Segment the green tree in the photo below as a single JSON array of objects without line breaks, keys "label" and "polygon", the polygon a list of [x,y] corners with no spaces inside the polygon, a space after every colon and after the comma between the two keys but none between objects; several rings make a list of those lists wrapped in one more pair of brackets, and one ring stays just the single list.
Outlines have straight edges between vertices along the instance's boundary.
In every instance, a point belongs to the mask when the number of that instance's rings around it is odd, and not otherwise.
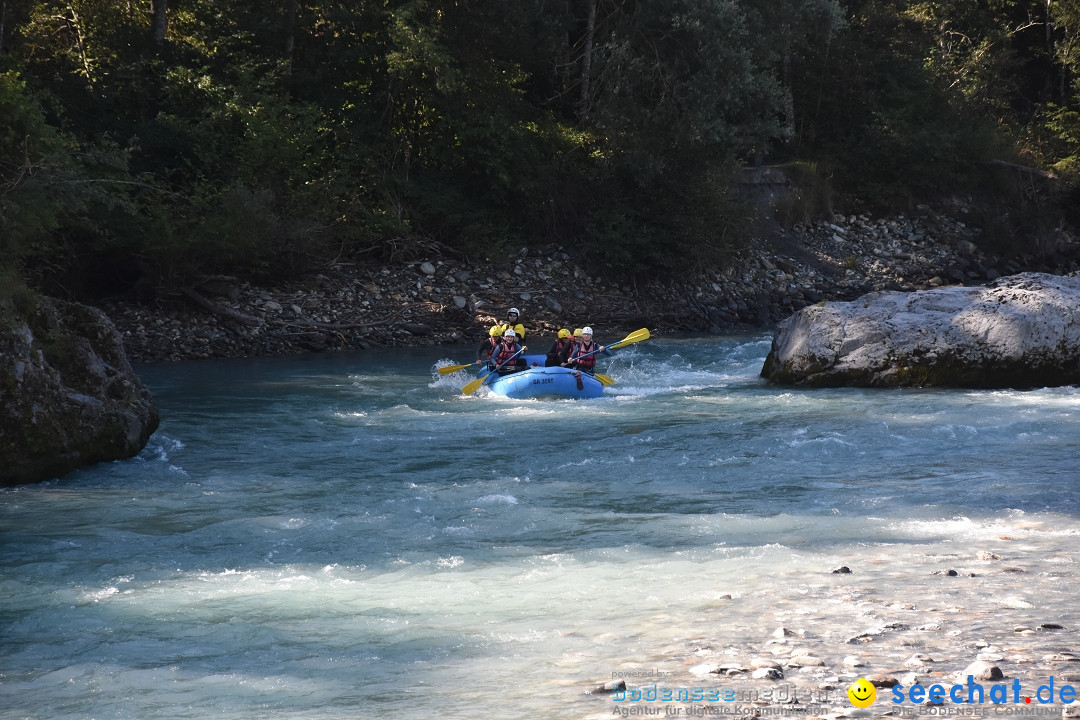
[{"label": "green tree", "polygon": [[611,258],[638,271],[649,269],[683,270],[689,265],[719,261],[738,244],[743,210],[730,200],[729,184],[738,163],[763,158],[790,138],[793,116],[789,64],[810,45],[825,44],[842,22],[838,7],[833,2],[768,2],[753,5],[715,0],[670,0],[663,2],[621,5],[611,12],[601,12],[593,32],[587,123],[599,197],[587,223],[586,245],[596,259]]},{"label": "green tree", "polygon": [[48,242],[49,233],[59,225],[62,209],[73,201],[61,181],[70,175],[73,165],[70,154],[70,144],[56,129],[48,124],[40,107],[28,91],[25,83],[13,70],[0,74],[0,116],[5,120],[0,126],[0,264],[17,267],[34,249]]}]

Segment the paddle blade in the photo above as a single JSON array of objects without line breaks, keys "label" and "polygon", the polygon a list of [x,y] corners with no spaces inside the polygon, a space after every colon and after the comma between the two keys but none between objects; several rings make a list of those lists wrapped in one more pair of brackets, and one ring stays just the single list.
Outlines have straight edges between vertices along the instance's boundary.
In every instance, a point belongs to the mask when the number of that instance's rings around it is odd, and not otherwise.
[{"label": "paddle blade", "polygon": [[606,387],[614,384],[615,380],[609,376],[598,373],[595,373],[594,376],[600,383]]},{"label": "paddle blade", "polygon": [[633,332],[621,341],[608,346],[609,349],[617,348],[626,345],[642,341],[648,339],[650,335],[649,329],[643,328]]},{"label": "paddle blade", "polygon": [[490,376],[486,376],[478,378],[470,382],[462,388],[461,392],[465,395],[470,395],[477,391],[484,383],[484,381]]},{"label": "paddle blade", "polygon": [[438,373],[441,375],[448,375],[470,367],[475,363],[465,363],[467,364],[451,365],[437,368]]}]

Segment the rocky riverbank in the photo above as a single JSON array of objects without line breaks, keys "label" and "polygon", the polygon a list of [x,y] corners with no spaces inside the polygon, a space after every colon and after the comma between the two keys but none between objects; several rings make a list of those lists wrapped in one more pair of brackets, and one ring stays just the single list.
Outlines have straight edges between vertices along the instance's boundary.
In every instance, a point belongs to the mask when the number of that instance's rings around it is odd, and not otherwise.
[{"label": "rocky riverbank", "polygon": [[[590,687],[598,709],[587,718],[611,717],[613,707],[657,708],[663,716],[800,716],[834,720],[857,716],[846,691],[859,677],[876,687],[875,716],[912,717],[916,715],[1080,717],[1070,690],[1062,697],[1057,690],[1080,682],[1080,652],[1070,634],[1072,628],[1046,608],[1030,578],[1039,577],[1044,585],[1060,582],[1061,571],[1052,555],[1029,551],[1018,538],[1003,535],[988,541],[993,550],[914,553],[906,567],[882,562],[885,552],[850,568],[821,569],[786,586],[745,591],[742,587],[716,597],[713,616],[742,616],[746,604],[754,605],[759,622],[718,628],[706,617],[699,624],[710,631],[679,637],[644,660],[636,658]],[[942,704],[930,705],[925,692],[935,684],[946,688]],[[906,577],[902,594],[888,592],[898,572]],[[971,700],[966,699],[969,682],[983,687]],[[676,695],[680,689],[704,688],[699,696]],[[990,695],[993,686],[1008,687],[1008,695]],[[963,687],[950,698],[947,693],[955,684]],[[775,617],[786,618],[779,624],[767,625]],[[1054,677],[1055,691],[1046,692]]]},{"label": "rocky riverbank", "polygon": [[1047,253],[1004,260],[982,250],[980,234],[960,219],[921,206],[915,213],[884,218],[848,215],[798,226],[738,252],[731,266],[680,282],[656,282],[636,287],[616,283],[581,265],[564,247],[526,248],[504,261],[478,261],[444,257],[399,264],[359,265],[339,263],[290,286],[264,288],[226,278],[211,278],[156,306],[112,302],[102,306],[120,331],[132,360],[146,362],[218,357],[273,355],[340,349],[473,343],[511,306],[518,307],[531,338],[551,339],[559,327],[594,326],[603,340],[646,326],[658,335],[737,332],[770,326],[804,306],[827,300],[849,300],[876,289],[911,290],[958,284],[977,284],[1023,270],[1063,273],[1079,268],[1080,246],[1071,234],[1061,230]]}]

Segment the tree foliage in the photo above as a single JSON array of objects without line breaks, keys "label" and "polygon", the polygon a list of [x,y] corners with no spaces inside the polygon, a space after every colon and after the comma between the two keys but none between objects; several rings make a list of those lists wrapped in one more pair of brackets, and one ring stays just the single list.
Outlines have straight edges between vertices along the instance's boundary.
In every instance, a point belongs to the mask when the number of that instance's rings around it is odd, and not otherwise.
[{"label": "tree foliage", "polygon": [[882,204],[904,204],[983,183],[987,159],[998,156],[1076,177],[1080,164],[1080,111],[1075,98],[1080,49],[1080,12],[1074,2],[907,0],[504,0],[494,3],[447,0],[291,0],[266,4],[235,0],[125,3],[102,0],[5,0],[0,54],[0,219],[6,262],[72,292],[114,292],[184,285],[202,274],[227,272],[268,279],[284,277],[335,257],[418,257],[434,244],[486,258],[520,244],[562,242],[590,264],[619,275],[674,272],[720,261],[742,241],[744,212],[729,190],[743,163],[812,162],[840,192]]}]

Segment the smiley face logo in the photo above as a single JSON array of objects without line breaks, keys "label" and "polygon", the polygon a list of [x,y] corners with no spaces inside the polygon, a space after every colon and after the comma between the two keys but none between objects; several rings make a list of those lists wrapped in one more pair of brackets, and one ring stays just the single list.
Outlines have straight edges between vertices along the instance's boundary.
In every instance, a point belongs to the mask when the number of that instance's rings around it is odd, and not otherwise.
[{"label": "smiley face logo", "polygon": [[850,685],[848,689],[848,696],[851,703],[858,708],[864,708],[868,707],[874,703],[876,699],[876,687],[864,679],[860,678]]}]

